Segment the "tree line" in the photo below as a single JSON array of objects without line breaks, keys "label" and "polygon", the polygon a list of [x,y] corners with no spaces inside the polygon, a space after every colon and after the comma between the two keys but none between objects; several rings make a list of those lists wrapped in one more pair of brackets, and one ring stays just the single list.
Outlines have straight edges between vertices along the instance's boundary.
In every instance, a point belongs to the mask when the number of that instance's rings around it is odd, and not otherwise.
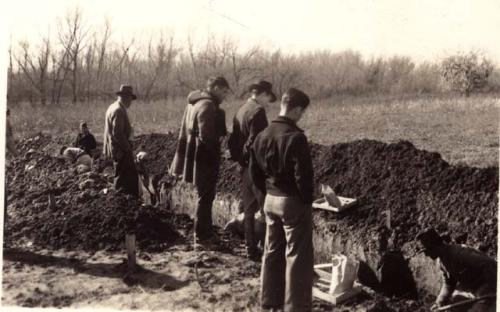
[{"label": "tree line", "polygon": [[279,50],[269,51],[257,45],[242,49],[234,38],[208,35],[201,39],[188,36],[181,41],[168,32],[157,32],[145,41],[132,38],[118,42],[113,39],[111,22],[107,20],[97,27],[91,27],[85,23],[82,10],[75,8],[57,21],[56,31],[47,33],[36,45],[27,41],[11,42],[9,50],[8,86],[7,94],[9,106],[24,101],[41,105],[56,105],[108,99],[114,96],[114,90],[122,83],[132,84],[143,101],[184,97],[190,90],[202,87],[207,77],[213,75],[222,75],[226,77],[237,97],[243,97],[249,84],[258,79],[265,79],[272,82],[277,92],[281,93],[291,85],[304,89],[314,98],[326,98],[338,94],[437,94],[453,90],[468,96],[475,91],[500,91],[500,73],[493,63],[477,52],[453,55],[438,62],[427,62],[416,64],[409,57],[401,56],[366,58],[354,51],[333,52],[325,50],[294,54]]}]

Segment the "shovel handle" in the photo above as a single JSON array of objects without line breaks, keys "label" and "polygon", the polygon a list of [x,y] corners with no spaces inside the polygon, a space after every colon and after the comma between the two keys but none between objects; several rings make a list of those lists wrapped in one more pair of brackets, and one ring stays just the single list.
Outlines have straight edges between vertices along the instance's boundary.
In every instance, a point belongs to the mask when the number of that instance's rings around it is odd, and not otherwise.
[{"label": "shovel handle", "polygon": [[465,305],[471,304],[485,299],[494,298],[496,297],[496,294],[489,294],[487,295],[486,295],[475,298],[470,299],[447,305],[437,308],[436,311],[443,311],[460,306]]}]

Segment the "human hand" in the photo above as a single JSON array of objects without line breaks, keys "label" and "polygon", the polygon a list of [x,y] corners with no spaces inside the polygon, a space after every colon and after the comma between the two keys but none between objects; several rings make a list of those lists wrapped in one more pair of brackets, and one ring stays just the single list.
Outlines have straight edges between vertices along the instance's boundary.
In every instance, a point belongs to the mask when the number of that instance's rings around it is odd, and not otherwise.
[{"label": "human hand", "polygon": [[430,310],[433,311],[438,311],[439,308],[443,306],[443,302],[439,301],[437,301],[431,306]]}]

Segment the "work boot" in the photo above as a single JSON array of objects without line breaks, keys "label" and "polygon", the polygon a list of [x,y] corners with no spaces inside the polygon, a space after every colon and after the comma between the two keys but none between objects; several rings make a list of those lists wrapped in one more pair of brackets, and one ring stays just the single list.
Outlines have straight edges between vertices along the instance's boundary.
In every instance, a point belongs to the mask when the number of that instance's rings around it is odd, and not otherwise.
[{"label": "work boot", "polygon": [[220,239],[216,233],[212,231],[207,232],[209,233],[205,233],[201,235],[196,235],[195,233],[195,244],[198,244],[204,246],[218,245],[220,243]]}]

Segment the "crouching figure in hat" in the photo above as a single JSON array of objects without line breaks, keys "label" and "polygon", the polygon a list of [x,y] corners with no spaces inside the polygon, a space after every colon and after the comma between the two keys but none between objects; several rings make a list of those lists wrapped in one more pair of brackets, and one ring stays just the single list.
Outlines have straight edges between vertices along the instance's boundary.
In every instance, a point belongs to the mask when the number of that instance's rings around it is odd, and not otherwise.
[{"label": "crouching figure in hat", "polygon": [[435,303],[430,310],[436,310],[444,305],[449,304],[452,298],[453,292],[457,289],[472,293],[475,298],[485,297],[485,299],[474,302],[467,311],[479,312],[480,311],[496,311],[496,300],[497,262],[493,259],[472,248],[451,244],[445,243],[439,234],[433,229],[428,229],[416,235],[417,240],[422,244],[424,254],[437,261],[442,272],[442,277],[443,283]]},{"label": "crouching figure in hat", "polygon": [[138,97],[134,94],[132,86],[128,85],[122,85],[117,93],[118,96],[117,100],[109,106],[106,113],[104,134],[103,139],[103,154],[107,157],[112,159],[114,163],[115,173],[114,182],[115,190],[138,198],[139,193],[138,180],[138,173],[135,166],[132,146],[129,140],[132,133],[132,128],[128,117],[127,110],[133,101]]}]

